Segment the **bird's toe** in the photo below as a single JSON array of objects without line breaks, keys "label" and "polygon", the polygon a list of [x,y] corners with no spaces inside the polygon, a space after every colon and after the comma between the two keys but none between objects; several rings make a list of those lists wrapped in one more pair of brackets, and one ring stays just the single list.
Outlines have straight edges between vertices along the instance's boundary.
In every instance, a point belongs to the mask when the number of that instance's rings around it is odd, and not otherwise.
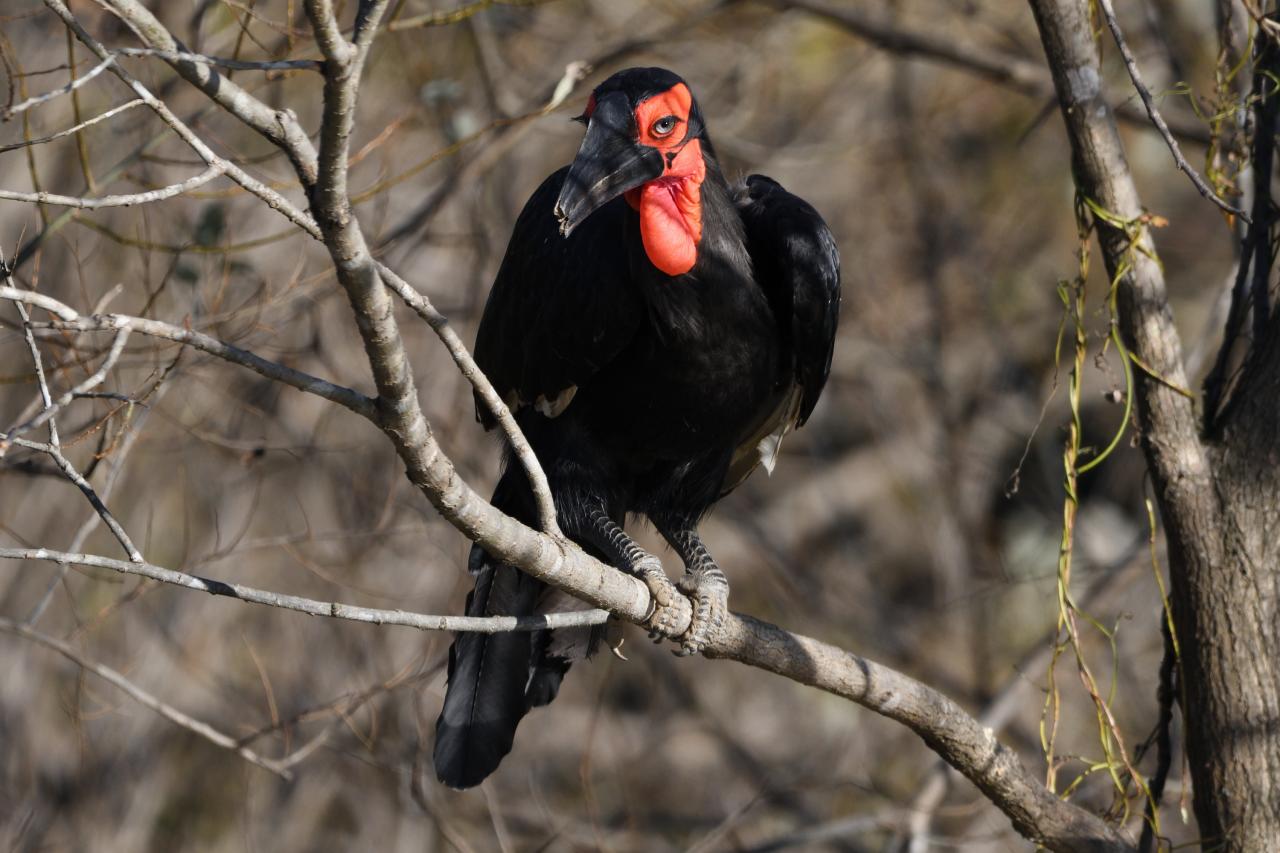
[{"label": "bird's toe", "polygon": [[674,635],[676,611],[674,605],[680,595],[679,591],[666,574],[658,558],[651,558],[636,565],[636,573],[649,589],[651,597],[651,611],[643,626],[648,629],[650,638],[658,643]]},{"label": "bird's toe", "polygon": [[728,611],[728,588],[721,578],[704,578],[696,582],[696,588],[694,592],[694,610],[689,630],[681,640],[681,647],[673,653],[681,657],[700,654],[711,638],[718,633],[724,623],[725,617]]}]

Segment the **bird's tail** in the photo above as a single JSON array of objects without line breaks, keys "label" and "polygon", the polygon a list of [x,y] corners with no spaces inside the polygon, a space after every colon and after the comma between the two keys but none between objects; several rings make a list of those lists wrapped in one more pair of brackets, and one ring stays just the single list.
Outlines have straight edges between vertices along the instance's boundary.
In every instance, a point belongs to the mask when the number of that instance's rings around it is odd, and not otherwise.
[{"label": "bird's tail", "polygon": [[[447,692],[436,730],[434,761],[437,777],[444,784],[457,789],[473,787],[493,772],[511,749],[517,725],[530,709],[552,701],[572,660],[588,653],[594,636],[590,628],[553,631],[458,634],[449,652]],[[497,562],[478,545],[473,546],[468,567],[476,577],[475,587],[466,600],[467,616],[525,616],[561,608],[570,598],[510,566]],[[493,496],[494,506],[523,521],[531,522],[534,517],[526,480],[518,464],[508,468]]]}]

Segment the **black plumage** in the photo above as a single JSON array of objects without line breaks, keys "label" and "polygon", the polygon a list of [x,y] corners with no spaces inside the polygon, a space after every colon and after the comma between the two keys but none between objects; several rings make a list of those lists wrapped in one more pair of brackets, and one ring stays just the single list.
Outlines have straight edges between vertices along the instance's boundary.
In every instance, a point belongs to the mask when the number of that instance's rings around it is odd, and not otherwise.
[{"label": "black plumage", "polygon": [[[621,527],[628,515],[647,516],[674,547],[688,569],[680,589],[695,596],[695,623],[681,643],[684,653],[698,652],[725,612],[728,584],[697,536],[697,523],[713,504],[763,462],[771,469],[782,436],[808,419],[829,373],[839,305],[839,256],[829,229],[814,209],[769,178],[753,175],[732,188],[721,173],[696,103],[679,77],[663,69],[629,69],[611,77],[594,91],[586,116],[587,133],[576,161],[545,179],[521,212],[485,309],[475,347],[475,359],[515,412],[548,477],[562,530],[602,559],[638,574],[657,592],[670,584],[657,562],[627,538]],[[585,630],[459,636],[450,652],[448,691],[437,729],[435,763],[439,779],[454,787],[472,786],[488,775],[511,748],[516,725],[528,709],[552,700],[569,663],[589,651],[596,637]],[[570,598],[492,559],[476,545],[469,563],[477,581],[466,606],[468,615],[525,615],[573,606]],[[537,522],[533,499],[520,464],[509,459],[493,498],[494,505],[528,524]],[[493,419],[479,402],[479,418],[489,428]]]}]

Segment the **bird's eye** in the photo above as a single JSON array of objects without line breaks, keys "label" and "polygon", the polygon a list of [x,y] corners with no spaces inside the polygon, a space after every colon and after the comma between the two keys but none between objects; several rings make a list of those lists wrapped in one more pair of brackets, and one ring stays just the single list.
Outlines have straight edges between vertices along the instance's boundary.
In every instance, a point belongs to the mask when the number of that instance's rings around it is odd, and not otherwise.
[{"label": "bird's eye", "polygon": [[651,127],[651,133],[655,136],[661,137],[669,135],[680,121],[675,115],[669,115],[656,120]]}]

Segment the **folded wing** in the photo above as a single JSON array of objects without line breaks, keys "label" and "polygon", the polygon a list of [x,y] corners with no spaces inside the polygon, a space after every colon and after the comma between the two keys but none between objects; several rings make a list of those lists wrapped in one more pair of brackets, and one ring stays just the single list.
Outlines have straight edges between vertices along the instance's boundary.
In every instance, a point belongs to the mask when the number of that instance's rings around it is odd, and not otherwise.
[{"label": "folded wing", "polygon": [[766,291],[778,323],[788,387],[754,433],[738,449],[726,479],[725,492],[735,488],[759,463],[772,470],[781,441],[787,432],[804,424],[812,412],[829,375],[840,307],[840,258],[833,236],[822,218],[813,207],[766,176],[752,175],[735,189],[735,200],[744,223],[756,279]]}]

